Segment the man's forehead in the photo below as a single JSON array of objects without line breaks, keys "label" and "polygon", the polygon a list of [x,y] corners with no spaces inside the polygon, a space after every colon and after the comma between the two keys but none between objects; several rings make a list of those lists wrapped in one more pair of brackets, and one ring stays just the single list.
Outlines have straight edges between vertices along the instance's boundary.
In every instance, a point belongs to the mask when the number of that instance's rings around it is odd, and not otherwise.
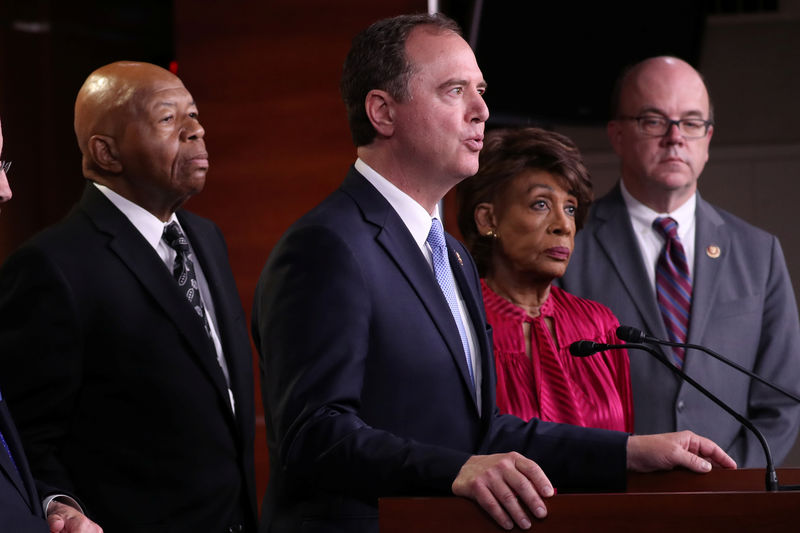
[{"label": "man's forehead", "polygon": [[422,26],[413,30],[406,42],[406,52],[408,60],[417,75],[422,68],[427,70],[431,67],[448,72],[448,76],[452,74],[459,76],[476,73],[482,76],[473,52],[464,39],[452,31]]},{"label": "man's forehead", "polygon": [[647,72],[630,80],[625,86],[621,95],[621,102],[624,107],[635,107],[639,110],[644,109],[660,110],[666,107],[680,107],[682,111],[687,112],[695,111],[704,112],[709,109],[709,97],[702,79],[695,71],[676,72],[669,73]]},{"label": "man's forehead", "polygon": [[431,25],[418,26],[411,30],[406,40],[405,47],[406,54],[410,56],[424,57],[436,57],[444,51],[461,44],[468,46],[461,36],[449,30],[445,30]]},{"label": "man's forehead", "polygon": [[193,98],[186,88],[178,80],[178,83],[167,84],[163,85],[149,85],[141,87],[135,91],[135,99],[138,105],[142,106],[148,109],[160,106],[169,105],[175,105],[189,101],[194,106]]}]

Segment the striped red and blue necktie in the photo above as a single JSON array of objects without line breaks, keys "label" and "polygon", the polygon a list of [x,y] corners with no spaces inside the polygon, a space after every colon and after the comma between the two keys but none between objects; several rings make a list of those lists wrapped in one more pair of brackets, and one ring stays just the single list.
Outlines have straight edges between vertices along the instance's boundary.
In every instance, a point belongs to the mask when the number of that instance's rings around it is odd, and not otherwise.
[{"label": "striped red and blue necktie", "polygon": [[[692,289],[692,282],[684,249],[677,234],[677,222],[669,217],[659,217],[653,223],[653,228],[665,237],[665,245],[657,261],[656,274],[657,299],[670,341],[678,343],[686,343],[691,305]],[[685,352],[683,348],[673,347],[673,361],[678,368],[683,366]]]}]

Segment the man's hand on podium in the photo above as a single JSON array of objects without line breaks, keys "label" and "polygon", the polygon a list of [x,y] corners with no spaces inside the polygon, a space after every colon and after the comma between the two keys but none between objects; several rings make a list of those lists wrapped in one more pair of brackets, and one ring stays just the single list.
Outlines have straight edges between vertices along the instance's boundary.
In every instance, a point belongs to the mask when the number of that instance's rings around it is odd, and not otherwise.
[{"label": "man's hand on podium", "polygon": [[533,461],[516,452],[498,454],[472,456],[462,467],[452,486],[452,490],[455,495],[473,499],[503,528],[510,530],[515,524],[522,529],[528,529],[532,526],[528,511],[538,518],[545,518],[547,511],[542,497],[550,497],[555,493],[552,485],[542,469]]},{"label": "man's hand on podium", "polygon": [[627,465],[629,470],[640,472],[649,472],[659,470],[670,470],[676,467],[683,467],[698,473],[703,473],[711,470],[713,466],[724,468],[736,468],[736,463],[715,443],[690,431],[680,431],[682,432],[647,435],[633,435],[628,439],[627,452]]}]

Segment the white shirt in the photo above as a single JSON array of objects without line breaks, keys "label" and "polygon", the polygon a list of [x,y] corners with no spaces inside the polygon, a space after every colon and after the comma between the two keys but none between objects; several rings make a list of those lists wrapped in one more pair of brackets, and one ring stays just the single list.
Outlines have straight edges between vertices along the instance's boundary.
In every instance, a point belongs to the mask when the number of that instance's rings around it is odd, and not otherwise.
[{"label": "white shirt", "polygon": [[672,217],[678,224],[678,236],[684,249],[690,274],[693,276],[695,249],[695,231],[696,193],[692,195],[690,199],[671,213],[658,213],[634,198],[627,190],[621,180],[620,185],[622,194],[644,262],[648,277],[651,283],[654,296],[656,292],[656,269],[658,258],[662,251],[665,243],[665,238],[653,226],[654,220],[659,217]]},{"label": "white shirt", "polygon": [[[433,271],[432,251],[427,241],[433,218],[441,219],[437,205],[432,214],[427,212],[419,203],[386,179],[359,158],[355,163],[355,167],[378,191],[385,198],[400,217],[428,262],[429,266]],[[471,354],[471,359],[475,380],[475,388],[478,407],[480,413],[481,399],[481,382],[482,376],[480,362],[480,351],[475,331],[460,290],[457,283],[455,285],[459,309],[465,329]]]},{"label": "white shirt", "polygon": [[[174,212],[166,223],[162,221],[148,211],[105,186],[93,182],[93,185],[111,201],[129,220],[156,252],[172,274],[177,253],[162,239],[164,228],[173,221],[180,224]],[[230,386],[229,370],[222,348],[216,324],[214,307],[207,280],[189,242],[190,254],[200,291],[200,296],[210,328],[211,337],[214,345],[218,361],[226,381],[232,409],[235,414],[235,402]],[[181,226],[181,231],[185,233]]]}]

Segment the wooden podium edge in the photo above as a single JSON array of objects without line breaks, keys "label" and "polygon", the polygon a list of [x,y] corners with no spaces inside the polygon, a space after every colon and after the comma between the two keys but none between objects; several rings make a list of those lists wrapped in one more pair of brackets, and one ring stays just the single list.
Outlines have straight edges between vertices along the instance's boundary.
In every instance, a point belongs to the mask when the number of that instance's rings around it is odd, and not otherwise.
[{"label": "wooden podium edge", "polygon": [[[764,486],[765,473],[763,469],[744,469],[740,470],[716,470],[706,474],[696,474],[686,471],[667,472],[647,475],[631,474],[627,493],[559,494],[547,500],[548,517],[543,520],[535,520],[533,528],[536,532],[601,531],[641,531],[673,533],[678,529],[683,533],[691,531],[715,532],[748,531],[797,531],[800,527],[800,492],[766,492]],[[419,533],[447,532],[476,533],[503,531],[476,503],[462,498],[445,497],[441,498],[383,498],[379,500],[380,533],[414,532]],[[800,469],[780,469],[778,475],[781,484],[797,484],[800,480]]]}]

